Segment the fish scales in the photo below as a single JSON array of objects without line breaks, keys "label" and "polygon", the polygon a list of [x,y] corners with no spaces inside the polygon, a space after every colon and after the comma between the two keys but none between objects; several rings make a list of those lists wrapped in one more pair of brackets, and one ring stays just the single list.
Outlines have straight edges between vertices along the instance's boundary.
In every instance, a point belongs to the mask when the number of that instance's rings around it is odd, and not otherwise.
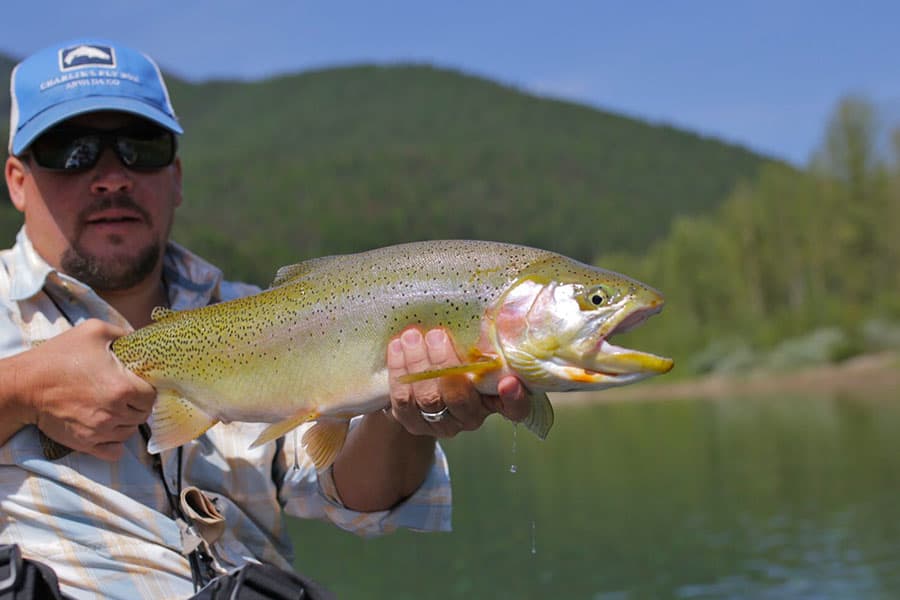
[{"label": "fish scales", "polygon": [[625,276],[587,265],[545,250],[495,242],[461,240],[417,242],[352,254],[318,258],[280,269],[271,288],[255,295],[202,308],[178,312],[156,309],[153,323],[113,342],[112,350],[125,366],[156,387],[158,395],[150,422],[153,433],[148,449],[154,453],[187,442],[219,421],[247,421],[272,423],[253,445],[269,442],[308,420],[317,422],[303,435],[303,444],[319,468],[326,468],[340,451],[350,418],[388,405],[388,377],[384,357],[389,339],[411,324],[426,329],[442,326],[450,333],[463,365],[406,376],[405,382],[449,375],[467,376],[482,393],[495,393],[497,381],[507,373],[520,377],[531,399],[532,409],[524,424],[542,438],[548,433],[554,417],[545,392],[601,388],[629,383],[671,369],[672,360],[611,345],[607,340],[612,334],[633,327],[661,309],[664,300],[657,291]]}]

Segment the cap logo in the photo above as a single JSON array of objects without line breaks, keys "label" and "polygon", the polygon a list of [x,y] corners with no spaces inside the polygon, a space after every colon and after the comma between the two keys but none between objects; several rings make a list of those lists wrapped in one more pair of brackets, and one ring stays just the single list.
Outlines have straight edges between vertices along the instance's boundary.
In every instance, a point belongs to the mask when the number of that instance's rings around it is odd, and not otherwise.
[{"label": "cap logo", "polygon": [[77,46],[73,46],[61,49],[59,53],[60,67],[61,71],[92,66],[114,68],[116,65],[114,49],[109,46],[82,44]]}]

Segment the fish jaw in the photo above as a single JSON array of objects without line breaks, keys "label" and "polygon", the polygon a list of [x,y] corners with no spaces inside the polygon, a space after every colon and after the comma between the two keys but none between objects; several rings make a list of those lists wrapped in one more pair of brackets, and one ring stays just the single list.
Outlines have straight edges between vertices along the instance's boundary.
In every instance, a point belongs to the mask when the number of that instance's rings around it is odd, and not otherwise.
[{"label": "fish jaw", "polygon": [[[510,368],[532,389],[548,391],[598,390],[632,383],[672,370],[674,363],[670,358],[614,345],[608,340],[612,336],[633,329],[661,310],[665,301],[659,292],[623,276],[585,267],[584,281],[524,281],[508,294],[493,320],[496,330],[495,339]],[[595,289],[602,289],[605,297],[595,306],[591,304]]]}]

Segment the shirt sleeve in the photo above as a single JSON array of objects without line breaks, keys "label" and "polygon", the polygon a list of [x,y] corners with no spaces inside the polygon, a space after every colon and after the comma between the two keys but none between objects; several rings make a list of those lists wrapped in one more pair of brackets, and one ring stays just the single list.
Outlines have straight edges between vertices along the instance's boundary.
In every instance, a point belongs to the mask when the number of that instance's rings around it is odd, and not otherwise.
[{"label": "shirt sleeve", "polygon": [[0,358],[8,357],[23,351],[26,345],[21,332],[19,328],[14,321],[12,302],[6,293],[6,281],[1,280],[7,275],[0,264]]},{"label": "shirt sleeve", "polygon": [[[299,439],[305,429],[299,428],[296,434],[290,433],[286,436],[279,461],[283,461],[284,469],[280,495],[280,500],[286,513],[295,517],[327,520],[344,530],[366,537],[382,535],[402,528],[418,531],[450,531],[452,499],[448,463],[442,448],[436,443],[434,462],[423,483],[414,494],[390,510],[364,513],[348,509],[340,501],[330,469],[317,473],[311,461],[300,448],[295,454],[295,441]],[[351,424],[351,428],[358,423],[358,416]]]}]

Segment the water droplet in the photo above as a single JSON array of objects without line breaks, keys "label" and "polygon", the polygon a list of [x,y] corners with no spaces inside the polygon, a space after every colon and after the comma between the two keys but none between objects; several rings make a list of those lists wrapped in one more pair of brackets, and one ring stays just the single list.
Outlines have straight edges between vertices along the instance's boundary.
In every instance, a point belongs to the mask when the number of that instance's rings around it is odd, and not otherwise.
[{"label": "water droplet", "polygon": [[517,473],[517,464],[516,466],[517,458],[517,430],[518,424],[513,422],[513,432],[512,455],[512,460],[510,465],[509,472],[514,474]]},{"label": "water droplet", "polygon": [[531,553],[532,555],[536,555],[537,552],[536,547],[536,524],[534,520],[532,520],[531,525],[531,542],[532,540]]}]

